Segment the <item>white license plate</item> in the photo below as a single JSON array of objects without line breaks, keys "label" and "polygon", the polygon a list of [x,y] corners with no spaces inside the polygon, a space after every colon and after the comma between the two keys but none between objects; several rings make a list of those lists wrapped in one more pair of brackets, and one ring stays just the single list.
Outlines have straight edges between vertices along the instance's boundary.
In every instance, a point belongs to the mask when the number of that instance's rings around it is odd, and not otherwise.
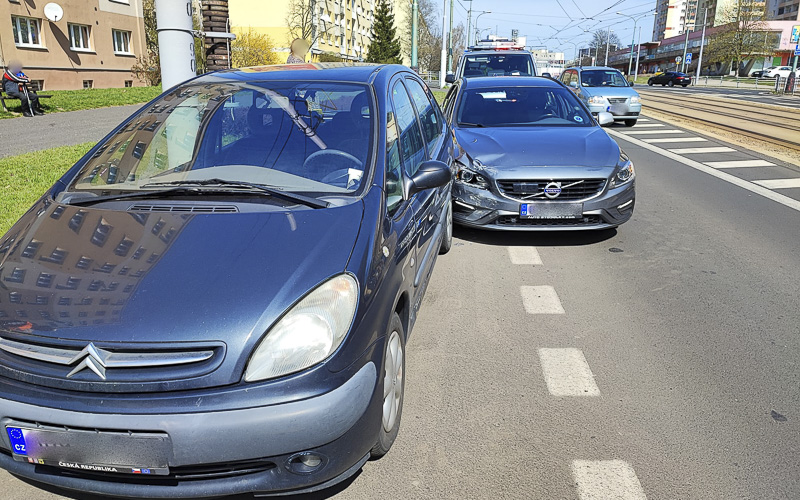
[{"label": "white license plate", "polygon": [[520,217],[528,219],[575,219],[583,217],[583,203],[529,203],[520,205]]}]

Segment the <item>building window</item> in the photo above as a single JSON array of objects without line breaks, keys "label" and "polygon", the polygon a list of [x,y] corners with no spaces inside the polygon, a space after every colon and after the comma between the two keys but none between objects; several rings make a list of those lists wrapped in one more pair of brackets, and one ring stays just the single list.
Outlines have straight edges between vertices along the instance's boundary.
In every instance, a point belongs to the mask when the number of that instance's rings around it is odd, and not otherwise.
[{"label": "building window", "polygon": [[133,86],[133,81],[131,80],[125,80],[124,83],[124,87],[129,88]]},{"label": "building window", "polygon": [[69,35],[70,39],[70,45],[71,49],[81,51],[87,51],[91,50],[90,41],[90,26],[86,25],[72,24],[68,24]]},{"label": "building window", "polygon": [[83,80],[83,88],[85,89],[89,89],[93,88],[93,80]]},{"label": "building window", "polygon": [[23,46],[41,47],[40,30],[40,22],[38,19],[15,16],[11,16],[14,41],[17,46]]},{"label": "building window", "polygon": [[130,46],[130,42],[131,32],[127,31],[117,30],[112,30],[114,52],[118,54],[131,54]]}]

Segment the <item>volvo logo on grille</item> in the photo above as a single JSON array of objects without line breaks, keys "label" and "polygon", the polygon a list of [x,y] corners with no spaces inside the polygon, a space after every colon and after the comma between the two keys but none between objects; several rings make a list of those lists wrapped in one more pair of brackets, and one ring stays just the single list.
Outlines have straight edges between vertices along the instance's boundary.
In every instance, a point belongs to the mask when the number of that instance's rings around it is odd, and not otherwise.
[{"label": "volvo logo on grille", "polygon": [[545,196],[550,199],[555,199],[561,194],[562,190],[561,183],[557,182],[550,182],[545,186],[544,191]]},{"label": "volvo logo on grille", "polygon": [[96,347],[93,343],[90,343],[70,360],[68,364],[71,365],[78,363],[72,371],[66,375],[69,378],[87,368],[104,380],[106,379],[106,363],[111,353],[102,349]]}]

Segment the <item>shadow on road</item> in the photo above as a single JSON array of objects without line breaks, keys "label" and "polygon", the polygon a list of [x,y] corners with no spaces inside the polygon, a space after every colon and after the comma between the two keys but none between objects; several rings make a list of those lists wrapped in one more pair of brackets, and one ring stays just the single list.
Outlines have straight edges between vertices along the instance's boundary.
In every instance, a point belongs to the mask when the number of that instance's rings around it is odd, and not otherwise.
[{"label": "shadow on road", "polygon": [[541,232],[537,231],[514,231],[504,232],[483,230],[461,227],[457,225],[454,228],[454,238],[487,245],[504,246],[528,246],[547,247],[584,246],[604,242],[617,235],[617,229],[596,230],[564,231]]},{"label": "shadow on road", "polygon": [[[86,493],[76,492],[55,487],[15,475],[16,478],[34,487],[63,498],[75,500],[108,500],[109,497],[105,495],[95,495]],[[344,481],[332,487],[325,490],[308,494],[280,496],[281,499],[288,500],[324,500],[332,497],[347,489],[361,474],[362,470],[359,470],[356,474]],[[223,497],[213,497],[219,500],[252,500],[264,497],[258,497],[252,494],[243,494]]]}]

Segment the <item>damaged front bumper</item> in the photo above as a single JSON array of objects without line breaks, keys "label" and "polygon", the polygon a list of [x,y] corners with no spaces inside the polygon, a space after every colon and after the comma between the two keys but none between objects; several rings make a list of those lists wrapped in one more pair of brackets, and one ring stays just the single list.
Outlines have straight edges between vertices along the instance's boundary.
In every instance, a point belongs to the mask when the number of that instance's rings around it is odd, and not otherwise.
[{"label": "damaged front bumper", "polygon": [[[454,183],[453,194],[453,219],[455,223],[465,226],[492,230],[515,231],[556,231],[599,230],[617,227],[630,219],[633,213],[635,202],[635,179],[620,187],[604,189],[600,195],[584,201],[579,200],[566,202],[560,201],[529,201],[517,200],[495,193],[491,190],[479,188],[460,182]],[[521,206],[525,203],[540,205],[547,204],[549,209],[556,204],[582,204],[582,212],[580,217],[563,218],[526,218],[521,215]]]}]

